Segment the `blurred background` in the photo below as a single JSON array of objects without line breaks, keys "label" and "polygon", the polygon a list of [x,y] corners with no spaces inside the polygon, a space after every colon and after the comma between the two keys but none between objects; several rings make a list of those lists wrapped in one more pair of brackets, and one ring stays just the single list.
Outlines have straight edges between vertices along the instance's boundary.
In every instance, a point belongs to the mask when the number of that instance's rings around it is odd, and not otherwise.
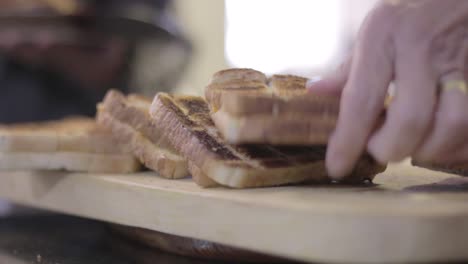
[{"label": "blurred background", "polygon": [[192,42],[195,53],[187,73],[177,87],[179,90],[200,93],[212,73],[224,67],[250,67],[269,74],[278,73],[290,73],[313,77],[328,71],[340,63],[352,47],[354,37],[367,13],[377,1],[373,0],[356,0],[352,1],[338,0],[230,0],[223,1],[211,0],[181,0],[175,2],[177,13],[184,31]]},{"label": "blurred background", "polygon": [[0,85],[2,92],[0,99],[0,123],[8,123],[54,119],[69,115],[94,115],[95,104],[101,100],[108,88],[117,88],[125,92],[136,92],[151,96],[160,91],[201,94],[212,73],[227,67],[245,67],[254,68],[269,73],[291,73],[311,77],[323,74],[340,63],[352,47],[353,39],[366,13],[375,4],[376,0],[326,0],[143,0],[0,0]]}]

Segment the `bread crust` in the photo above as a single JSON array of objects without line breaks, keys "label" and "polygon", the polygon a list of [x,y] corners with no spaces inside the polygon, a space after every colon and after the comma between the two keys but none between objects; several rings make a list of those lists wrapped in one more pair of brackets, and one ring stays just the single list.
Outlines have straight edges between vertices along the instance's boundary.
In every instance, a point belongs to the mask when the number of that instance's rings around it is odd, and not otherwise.
[{"label": "bread crust", "polygon": [[71,117],[61,120],[48,122],[20,124],[0,127],[0,170],[60,170],[99,173],[128,173],[140,170],[140,164],[129,150],[116,143],[110,131],[98,126],[93,119],[81,117]]},{"label": "bread crust", "polygon": [[187,168],[187,163],[185,159],[180,156],[164,150],[156,146],[140,133],[135,130],[131,127],[115,119],[109,114],[105,112],[99,112],[97,118],[98,123],[112,130],[119,144],[123,145],[132,150],[133,154],[147,167],[157,172],[162,176],[166,178],[173,179],[186,178],[189,174]]},{"label": "bread crust", "polygon": [[283,121],[279,122],[272,118],[266,118],[261,115],[241,116],[233,116],[223,111],[219,111],[211,114],[212,118],[226,141],[231,144],[257,144],[260,140],[275,145],[306,145],[303,143],[307,141],[307,145],[323,145],[329,138],[335,127],[336,121],[335,117],[325,118],[316,117],[312,115],[306,119],[300,115],[281,115],[277,117]]},{"label": "bread crust", "polygon": [[104,127],[110,129],[117,139],[119,143],[131,149],[133,153],[146,167],[157,172],[165,178],[174,179],[184,178],[189,176],[187,161],[177,153],[167,139],[163,137],[157,128],[158,124],[149,117],[149,108],[151,104],[151,100],[143,96],[133,95],[125,96],[121,93],[114,90],[108,92],[103,101],[98,107],[97,122]]},{"label": "bread crust", "polygon": [[194,182],[198,185],[205,188],[209,188],[221,186],[203,173],[201,169],[196,166],[193,162],[188,162],[188,168],[192,176]]}]

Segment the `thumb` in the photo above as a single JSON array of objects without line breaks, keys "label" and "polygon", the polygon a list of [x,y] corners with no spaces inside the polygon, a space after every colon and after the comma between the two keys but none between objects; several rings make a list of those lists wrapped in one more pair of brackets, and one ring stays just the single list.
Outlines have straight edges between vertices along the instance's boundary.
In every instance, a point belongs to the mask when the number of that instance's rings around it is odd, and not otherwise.
[{"label": "thumb", "polygon": [[331,73],[326,76],[322,79],[316,80],[318,79],[312,79],[307,82],[306,87],[309,91],[309,92],[321,94],[341,95],[341,93],[347,81],[351,66],[352,58],[350,57],[335,70]]}]

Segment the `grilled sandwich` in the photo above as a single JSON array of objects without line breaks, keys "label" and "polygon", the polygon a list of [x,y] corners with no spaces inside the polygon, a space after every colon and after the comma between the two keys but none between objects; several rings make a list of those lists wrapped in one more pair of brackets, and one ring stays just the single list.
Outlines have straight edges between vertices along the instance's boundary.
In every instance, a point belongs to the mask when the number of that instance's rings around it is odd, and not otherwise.
[{"label": "grilled sandwich", "polygon": [[158,173],[160,176],[171,179],[175,179],[184,178],[190,175],[189,168],[191,168],[191,174],[195,182],[202,187],[213,187],[218,185],[215,182],[208,178],[199,171],[175,150],[166,138],[162,135],[158,129],[160,122],[151,118],[149,114],[149,110],[151,105],[151,99],[143,96],[133,94],[126,96],[120,92],[115,90],[110,90],[106,95],[103,101],[98,106],[97,122],[104,127],[110,129],[120,144],[132,150],[135,156],[148,168]]},{"label": "grilled sandwich", "polygon": [[[236,188],[264,187],[307,182],[326,182],[331,181],[326,173],[324,162],[325,152],[325,147],[319,146],[310,147],[298,146],[293,147],[289,146],[253,145],[231,145],[222,136],[210,117],[210,110],[206,101],[202,97],[186,96],[174,96],[164,93],[159,93],[155,98],[151,106],[150,115],[159,124],[156,128],[157,132],[167,139],[177,151],[196,168],[195,175],[199,171],[218,184],[229,187]],[[369,156],[365,156],[359,162],[353,174],[348,177],[347,181],[359,182],[373,178],[375,174],[383,171],[386,168],[375,163]]]},{"label": "grilled sandwich", "polygon": [[186,160],[177,153],[168,142],[157,130],[157,122],[149,117],[149,110],[152,100],[142,96],[134,95],[126,96],[115,90],[110,90],[106,95],[102,103],[98,105],[97,123],[111,130],[120,144],[131,150],[138,159],[148,168],[157,172],[162,176],[166,178],[183,178],[189,176]]},{"label": "grilled sandwich", "polygon": [[328,95],[319,96],[309,92],[304,88],[308,79],[290,75],[275,75],[269,78],[259,71],[248,69],[229,69],[215,73],[205,91],[205,96],[209,104],[213,119],[220,132],[228,143],[235,144],[252,144],[297,145],[308,145],[327,144],[328,139],[336,124],[339,108],[339,97]]},{"label": "grilled sandwich", "polygon": [[63,120],[39,123],[34,123],[0,126],[0,170],[60,170],[84,172],[121,173],[128,173],[138,171],[141,165],[128,150],[118,145],[109,131],[98,126],[92,118],[72,117]]}]

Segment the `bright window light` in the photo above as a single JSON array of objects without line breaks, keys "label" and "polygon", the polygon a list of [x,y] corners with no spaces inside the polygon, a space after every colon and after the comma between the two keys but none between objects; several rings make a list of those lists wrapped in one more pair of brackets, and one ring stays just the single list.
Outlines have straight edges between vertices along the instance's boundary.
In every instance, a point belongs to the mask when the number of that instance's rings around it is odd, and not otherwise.
[{"label": "bright window light", "polygon": [[338,44],[340,25],[340,0],[226,0],[226,57],[229,64],[234,67],[251,67],[269,73],[276,73],[293,69],[305,69],[325,67],[337,53],[339,48]]}]

